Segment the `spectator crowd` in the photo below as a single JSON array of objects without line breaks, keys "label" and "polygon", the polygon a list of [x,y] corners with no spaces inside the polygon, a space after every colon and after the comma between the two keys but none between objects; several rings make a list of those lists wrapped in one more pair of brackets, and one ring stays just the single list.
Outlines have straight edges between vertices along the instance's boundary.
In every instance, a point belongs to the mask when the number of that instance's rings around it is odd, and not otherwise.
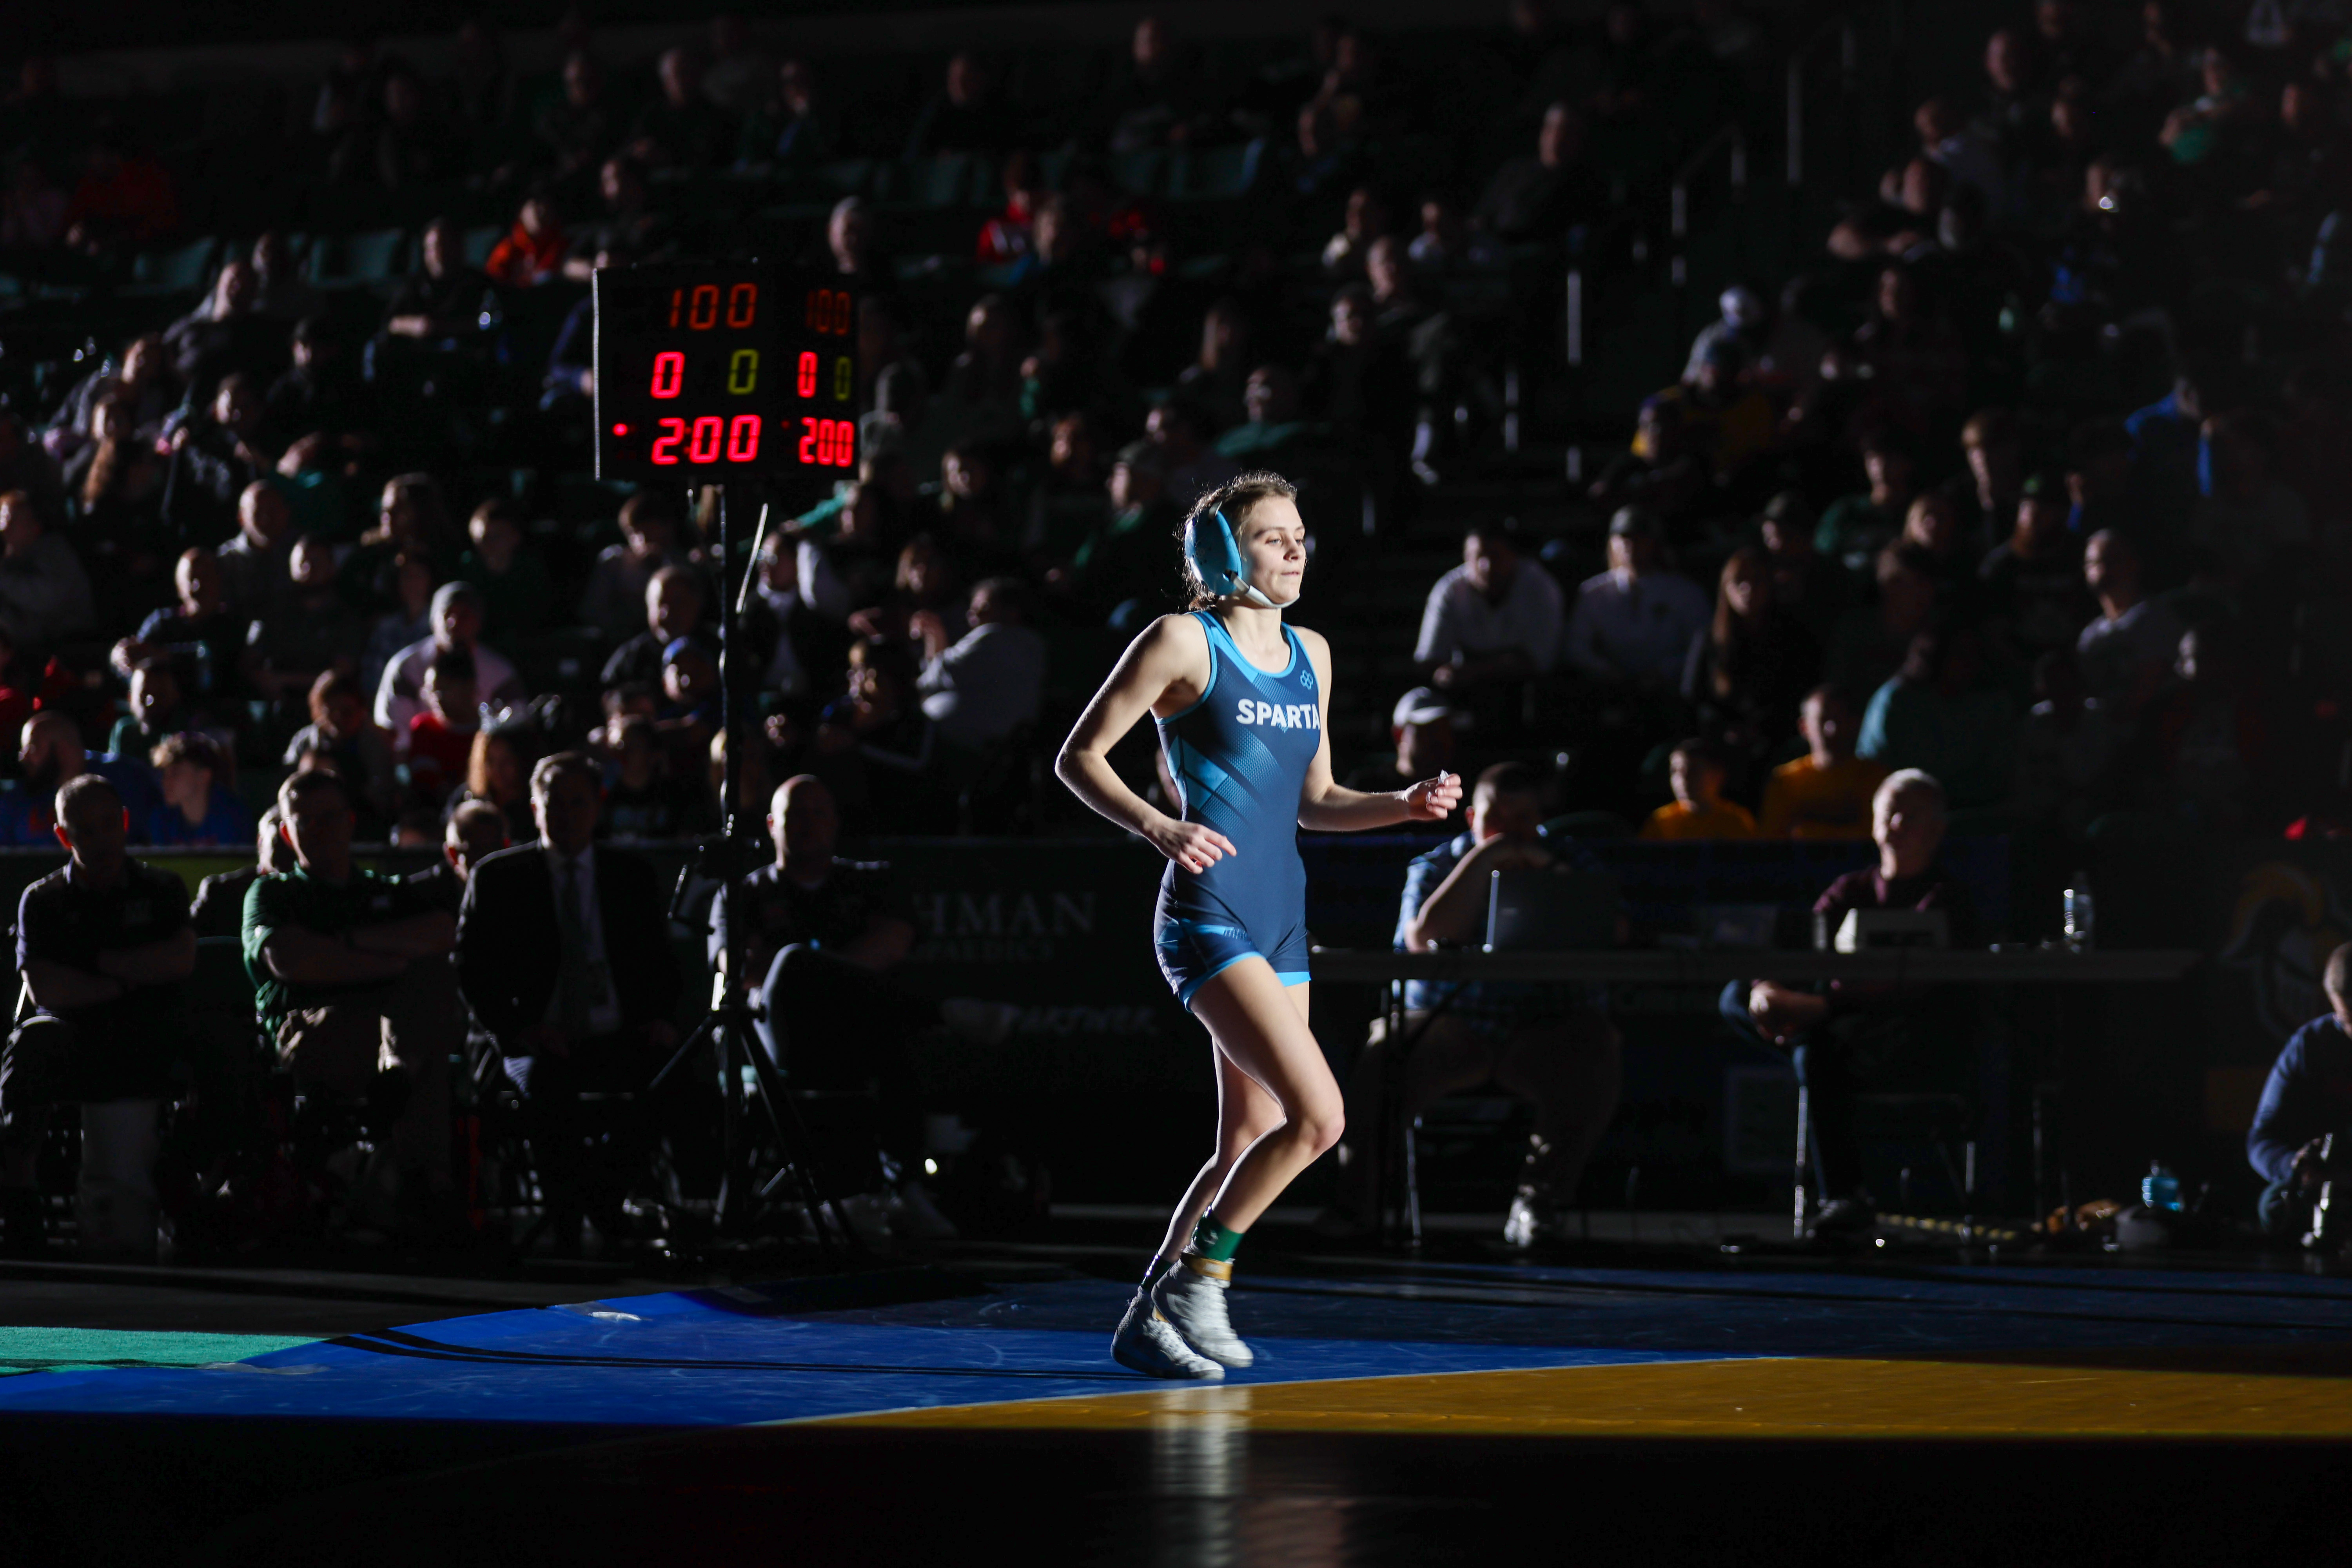
[{"label": "spectator crowd", "polygon": [[1631,440],[1582,485],[1594,523],[1605,517],[1606,570],[1591,574],[1585,533],[1481,521],[1428,597],[1413,657],[1423,685],[1396,709],[1400,755],[1570,757],[1567,804],[1617,813],[1646,838],[1867,837],[1873,789],[1891,773],[1921,769],[1944,785],[1954,831],[2011,833],[2024,878],[2076,866],[2063,847],[2095,830],[2212,839],[2239,835],[2336,836],[2348,818],[2344,697],[2352,658],[2340,615],[2352,553],[2343,455],[2352,387],[2343,370],[2347,300],[2329,256],[2346,200],[2351,124],[2340,26],[2235,6],[2043,0],[1986,40],[1980,80],[1918,101],[1907,147],[1772,276],[1731,283],[1673,383],[1641,403]]},{"label": "spectator crowd", "polygon": [[[574,14],[549,74],[513,67],[495,29],[473,23],[422,65],[371,40],[349,44],[268,153],[289,169],[280,209],[257,212],[226,132],[164,153],[133,104],[63,96],[53,60],[26,58],[0,118],[11,174],[0,265],[27,292],[0,421],[0,723],[56,712],[71,727],[21,745],[0,842],[45,843],[54,785],[88,758],[117,780],[143,844],[242,843],[285,772],[331,765],[354,795],[362,838],[433,843],[457,803],[486,800],[527,833],[526,777],[539,756],[583,744],[604,768],[612,833],[671,837],[714,824],[715,610],[745,567],[762,717],[746,790],[805,772],[834,789],[847,833],[1029,830],[1046,810],[1030,739],[1139,616],[1175,604],[1171,524],[1193,494],[1246,467],[1286,468],[1330,503],[1405,504],[1486,439],[1500,343],[1609,199],[1610,178],[1703,133],[1741,100],[1762,34],[1721,14],[1696,29],[1624,5],[1583,30],[1524,0],[1503,32],[1463,34],[1429,59],[1336,16],[1266,47],[1185,38],[1175,18],[1147,17],[1122,48],[1032,59],[955,53],[909,101],[888,75],[791,53],[735,16],[651,58],[626,60]],[[709,492],[602,486],[588,479],[594,374],[586,284],[594,266],[752,254],[793,257],[856,292],[863,425],[855,475],[813,508],[798,498],[751,563],[717,559]],[[76,352],[37,361],[42,330],[62,327]]]},{"label": "spectator crowd", "polygon": [[[629,58],[572,11],[552,70],[521,69],[481,21],[420,62],[356,39],[277,125],[177,142],[117,103],[61,95],[53,60],[27,57],[0,107],[0,322],[1,847],[68,842],[101,892],[121,873],[112,805],[132,847],[264,845],[278,864],[235,889],[271,1029],[324,1082],[361,1083],[367,1041],[448,1033],[457,999],[398,983],[498,944],[476,909],[556,903],[563,957],[491,1026],[546,1138],[566,1140],[572,1100],[635,1072],[676,977],[635,967],[643,868],[589,844],[704,834],[722,817],[717,619],[737,603],[761,722],[740,736],[743,818],[770,816],[781,869],[835,867],[835,836],[1035,831],[1074,820],[1038,764],[1124,637],[1181,600],[1174,526],[1194,497],[1248,468],[1296,479],[1326,584],[1373,584],[1429,522],[1460,536],[1462,561],[1430,587],[1386,735],[1339,731],[1338,770],[1360,788],[1486,769],[1485,823],[1444,853],[1528,854],[1545,814],[1656,840],[1880,838],[1882,885],[1926,876],[1942,833],[2009,833],[2027,889],[2094,834],[2336,836],[2352,820],[2346,619],[2352,408],[2341,232],[2352,153],[2352,36],[2329,7],[2040,0],[1989,31],[1980,65],[1924,89],[1887,160],[1826,217],[1753,253],[1637,406],[1592,409],[1560,352],[1565,272],[1612,304],[1660,285],[1646,242],[1668,174],[1722,126],[1767,142],[1766,88],[1797,38],[1719,0],[1671,8],[1620,0],[1586,23],[1517,0],[1487,27],[1385,37],[1336,15],[1270,45],[1186,37],[1179,13],[1144,18],[1119,49],[1023,48],[887,64],[802,55],[733,15],[651,58]],[[785,256],[856,295],[859,420],[854,471],[822,498],[742,484],[728,501],[774,521],[739,560],[719,553],[716,492],[593,480],[595,268]],[[867,1005],[874,974],[810,962],[811,941],[903,957],[906,921],[847,871],[814,916],[810,884],[763,890],[755,952],[768,988],[819,1019]],[[60,1016],[179,974],[178,929],[123,936],[129,968],[44,973]],[[446,868],[395,895],[351,872],[351,841],[446,847]],[[1518,485],[1516,519],[1456,483],[1514,470],[1525,420],[1575,479]],[[1767,981],[1738,1004],[1779,1043],[1819,1022]],[[1587,1134],[1554,1117],[1538,1142],[1549,1193]],[[445,1129],[404,1120],[403,1157],[439,1173]],[[1925,854],[1889,841],[1907,808]]]}]

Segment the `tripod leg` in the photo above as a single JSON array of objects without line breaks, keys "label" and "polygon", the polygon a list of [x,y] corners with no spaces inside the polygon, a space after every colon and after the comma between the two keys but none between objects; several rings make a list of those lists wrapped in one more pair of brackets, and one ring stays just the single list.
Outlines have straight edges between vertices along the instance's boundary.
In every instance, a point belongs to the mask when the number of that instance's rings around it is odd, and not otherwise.
[{"label": "tripod leg", "polygon": [[751,1068],[772,1125],[792,1169],[821,1242],[830,1258],[837,1243],[853,1254],[862,1254],[865,1247],[835,1205],[835,1220],[841,1232],[837,1242],[823,1215],[829,1203],[824,1197],[824,1184],[816,1164],[814,1142],[784,1087],[781,1074],[755,1037],[746,1038],[748,1030],[739,1023],[728,1027],[728,1033],[738,1039]]},{"label": "tripod leg", "polygon": [[682,1066],[698,1047],[711,1038],[717,1021],[717,1014],[706,1016],[687,1037],[665,1065],[648,1083],[648,1091],[657,1091]]}]

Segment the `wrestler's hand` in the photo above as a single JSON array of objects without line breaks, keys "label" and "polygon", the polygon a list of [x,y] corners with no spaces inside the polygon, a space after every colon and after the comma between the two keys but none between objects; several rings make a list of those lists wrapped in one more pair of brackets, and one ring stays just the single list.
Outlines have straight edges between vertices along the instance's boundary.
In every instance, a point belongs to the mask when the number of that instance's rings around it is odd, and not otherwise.
[{"label": "wrestler's hand", "polygon": [[1182,868],[1195,872],[1202,871],[1223,857],[1238,855],[1234,847],[1227,837],[1202,825],[1163,817],[1160,823],[1146,830],[1144,836],[1156,850]]},{"label": "wrestler's hand", "polygon": [[1437,776],[1420,782],[1401,792],[1400,797],[1411,820],[1441,820],[1451,815],[1460,805],[1463,794],[1460,776],[1442,771]]}]

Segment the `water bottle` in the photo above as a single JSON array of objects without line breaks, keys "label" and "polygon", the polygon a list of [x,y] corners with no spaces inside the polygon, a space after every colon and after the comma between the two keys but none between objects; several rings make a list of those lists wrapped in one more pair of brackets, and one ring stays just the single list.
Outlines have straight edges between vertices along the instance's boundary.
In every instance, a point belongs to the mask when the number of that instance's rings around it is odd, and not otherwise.
[{"label": "water bottle", "polygon": [[2064,944],[2069,951],[2079,952],[2089,951],[2094,946],[2095,925],[2095,903],[2084,875],[2077,873],[2072,885],[2063,890],[2063,917]]},{"label": "water bottle", "polygon": [[2331,1133],[2324,1137],[2319,1155],[2319,1167],[2326,1178],[2321,1183],[2315,1205],[2311,1227],[2302,1240],[2306,1249],[2318,1250],[2332,1244],[2341,1244],[2343,1223],[2341,1217],[2334,1214],[2332,1170],[2336,1135]]},{"label": "water bottle", "polygon": [[2181,1209],[2179,1178],[2161,1162],[2153,1162],[2149,1173],[2141,1183],[2142,1206],[2151,1211],[2176,1213]]}]

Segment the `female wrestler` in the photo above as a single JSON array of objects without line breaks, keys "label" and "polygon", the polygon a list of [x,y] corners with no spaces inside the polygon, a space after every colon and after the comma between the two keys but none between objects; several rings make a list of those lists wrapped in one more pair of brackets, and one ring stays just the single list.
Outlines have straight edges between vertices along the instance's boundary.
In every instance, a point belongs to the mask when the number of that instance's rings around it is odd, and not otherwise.
[{"label": "female wrestler", "polygon": [[[1136,1370],[1168,1378],[1217,1378],[1254,1359],[1230,1326],[1225,1301],[1233,1256],[1246,1230],[1310,1163],[1340,1137],[1343,1098],[1307,1026],[1308,968],[1297,829],[1353,830],[1447,816],[1461,800],[1460,780],[1445,773],[1395,794],[1363,795],[1334,784],[1324,727],[1331,664],[1323,637],[1285,626],[1281,611],[1298,598],[1307,552],[1294,486],[1272,473],[1244,475],[1199,498],[1183,525],[1185,572],[1193,590],[1191,614],[1160,617],[1135,640],[1077,723],[1057,759],[1057,775],[1092,809],[1146,840],[1167,858],[1154,925],[1160,964],[1177,998],[1204,1023],[1213,1040],[1219,1105],[1216,1151],[1192,1183],[1112,1342],[1116,1358]],[[1181,820],[1153,808],[1118,780],[1105,754],[1149,710],[1155,718],[1166,763],[1182,801]]]}]

